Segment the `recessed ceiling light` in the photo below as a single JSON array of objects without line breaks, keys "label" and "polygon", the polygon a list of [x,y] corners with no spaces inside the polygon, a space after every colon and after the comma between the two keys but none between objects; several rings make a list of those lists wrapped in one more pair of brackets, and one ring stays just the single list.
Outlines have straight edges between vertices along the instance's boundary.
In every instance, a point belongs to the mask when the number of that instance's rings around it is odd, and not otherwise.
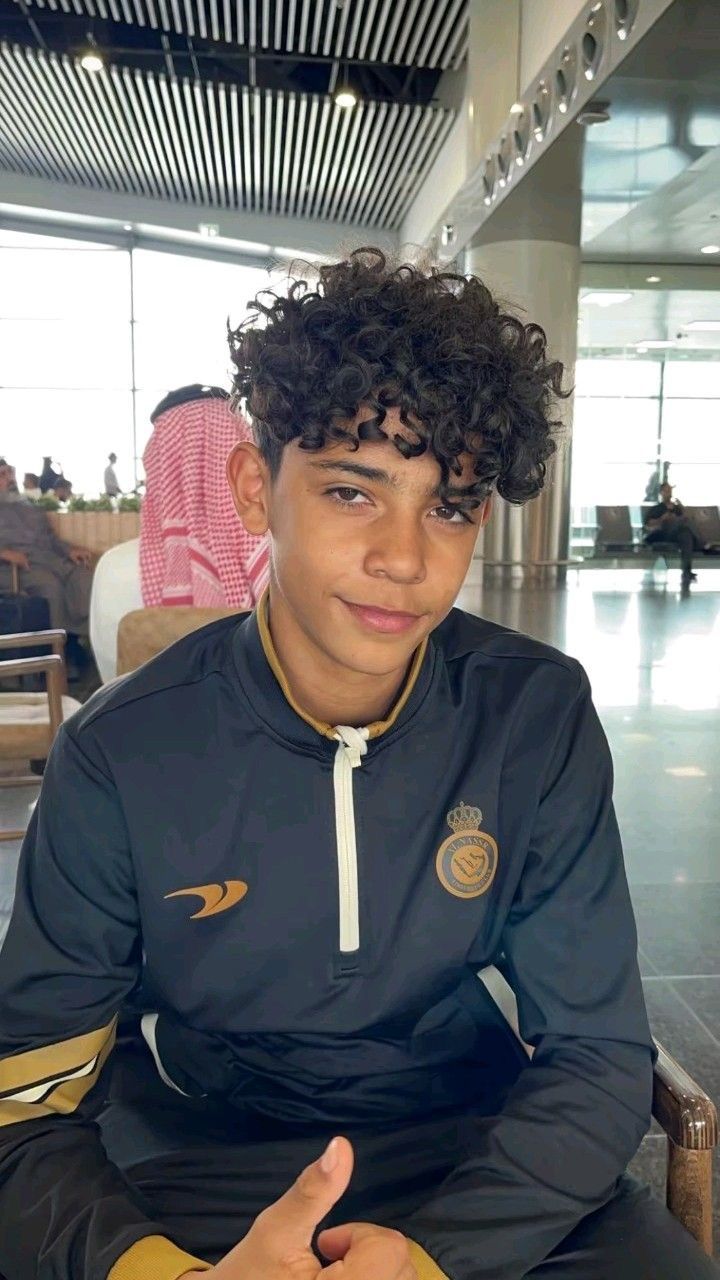
[{"label": "recessed ceiling light", "polygon": [[214,238],[219,235],[219,228],[218,224],[202,222],[198,224],[198,230],[203,237]]},{"label": "recessed ceiling light", "polygon": [[715,332],[720,331],[720,320],[696,320],[683,325],[682,326],[683,329],[691,331],[700,331]]},{"label": "recessed ceiling light", "polygon": [[592,291],[581,297],[581,303],[596,305],[602,307],[607,307],[619,304],[627,301],[633,297],[633,293],[629,291],[603,291]]},{"label": "recessed ceiling light", "polygon": [[720,253],[720,245],[710,244],[705,246],[701,247],[700,252],[706,255],[711,255]]},{"label": "recessed ceiling light", "polygon": [[647,346],[641,344],[637,344],[636,350],[638,354],[645,354],[647,351]]},{"label": "recessed ceiling light", "polygon": [[513,103],[509,111],[513,114],[519,114],[523,112],[524,108],[522,102],[517,101]]},{"label": "recessed ceiling light", "polygon": [[97,73],[103,70],[105,65],[104,60],[100,53],[97,50],[93,49],[83,53],[80,58],[80,65],[83,70],[92,73]]},{"label": "recessed ceiling light", "polygon": [[654,284],[661,282],[661,277],[655,275],[651,275],[646,278],[646,282]]},{"label": "recessed ceiling light", "polygon": [[357,104],[357,96],[353,90],[347,86],[343,86],[334,96],[334,101],[337,106],[343,109],[353,109]]},{"label": "recessed ceiling light", "polygon": [[132,224],[128,223],[124,223],[126,224],[123,224],[123,230],[127,232],[129,232],[133,230]]}]

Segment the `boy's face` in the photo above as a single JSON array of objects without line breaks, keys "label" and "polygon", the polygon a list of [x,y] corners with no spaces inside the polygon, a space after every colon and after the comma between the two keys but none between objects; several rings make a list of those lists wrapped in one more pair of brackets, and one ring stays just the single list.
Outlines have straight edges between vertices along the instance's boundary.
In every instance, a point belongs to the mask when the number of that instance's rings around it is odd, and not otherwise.
[{"label": "boy's face", "polygon": [[[296,441],[285,448],[279,475],[270,483],[266,468],[260,498],[265,513],[259,521],[256,507],[249,516],[240,500],[237,507],[251,532],[262,532],[263,518],[272,540],[273,590],[279,592],[301,630],[326,657],[356,673],[385,675],[400,668],[451,609],[467,572],[479,529],[489,516],[489,499],[480,507],[463,509],[463,515],[444,506],[436,492],[440,479],[440,466],[431,454],[405,460],[391,440],[378,442],[361,441],[356,452],[342,441],[314,452],[301,449]],[[389,412],[384,425],[389,434],[407,434],[396,410]],[[471,458],[466,455],[463,475],[452,479],[453,488],[473,483]],[[230,466],[230,480],[238,499],[238,480]],[[371,416],[367,409],[355,421]]]}]

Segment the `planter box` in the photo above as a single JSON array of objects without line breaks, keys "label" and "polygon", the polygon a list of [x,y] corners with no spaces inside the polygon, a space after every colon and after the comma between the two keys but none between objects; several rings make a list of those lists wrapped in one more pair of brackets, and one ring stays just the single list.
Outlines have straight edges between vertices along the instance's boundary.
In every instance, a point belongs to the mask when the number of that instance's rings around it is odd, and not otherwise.
[{"label": "planter box", "polygon": [[140,537],[140,512],[50,512],[48,516],[57,536],[67,543],[101,554],[113,546]]}]

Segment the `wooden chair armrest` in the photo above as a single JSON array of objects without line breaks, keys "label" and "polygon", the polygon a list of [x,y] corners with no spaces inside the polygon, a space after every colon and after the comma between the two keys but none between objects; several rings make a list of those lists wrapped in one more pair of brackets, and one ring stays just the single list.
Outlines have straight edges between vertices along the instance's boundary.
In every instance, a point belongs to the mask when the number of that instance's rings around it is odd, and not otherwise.
[{"label": "wooden chair armrest", "polygon": [[0,649],[33,647],[39,644],[58,644],[64,647],[66,640],[66,631],[61,629],[53,629],[44,631],[13,633],[0,635]]},{"label": "wooden chair armrest", "polygon": [[57,653],[39,657],[0,661],[0,679],[42,673],[47,673],[47,691],[49,720],[53,740],[63,720],[63,712],[62,697],[65,690],[65,667],[64,658]]},{"label": "wooden chair armrest", "polygon": [[718,1121],[716,1107],[708,1095],[657,1041],[658,1058],[654,1069],[653,1090],[653,1115],[665,1132],[677,1146],[687,1150],[700,1151],[712,1150],[718,1143]]},{"label": "wooden chair armrest", "polygon": [[61,670],[64,666],[63,658],[56,654],[49,654],[44,656],[4,660],[0,660],[0,679],[42,673],[48,673],[55,670]]}]

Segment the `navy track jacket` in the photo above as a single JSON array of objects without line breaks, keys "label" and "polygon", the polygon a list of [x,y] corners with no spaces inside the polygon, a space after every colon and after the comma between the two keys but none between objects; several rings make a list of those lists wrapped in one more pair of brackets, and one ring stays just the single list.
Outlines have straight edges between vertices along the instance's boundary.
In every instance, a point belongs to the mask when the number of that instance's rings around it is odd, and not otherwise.
[{"label": "navy track jacket", "polygon": [[[314,723],[293,701],[273,651],[264,602],[256,612],[219,621],[187,637],[131,675],[104,687],[60,730],[21,854],[15,909],[0,963],[0,1272],[9,1280],[129,1280],[172,1280],[199,1264],[147,1220],[102,1146],[93,1118],[105,1095],[118,1013],[141,982],[153,995],[142,1030],[166,1087],[226,1104],[229,1128],[238,1112],[311,1127],[393,1126],[466,1107],[494,1116],[471,1153],[412,1218],[407,1231],[420,1277],[514,1280],[539,1263],[583,1217],[608,1199],[649,1125],[653,1052],[636,960],[636,936],[612,801],[612,761],[579,663],[530,639],[454,609],[416,655],[404,689],[388,720],[363,729]],[[476,974],[492,963],[500,966],[517,995],[521,1035],[534,1051],[504,1084],[498,1078],[496,1007]]]}]

